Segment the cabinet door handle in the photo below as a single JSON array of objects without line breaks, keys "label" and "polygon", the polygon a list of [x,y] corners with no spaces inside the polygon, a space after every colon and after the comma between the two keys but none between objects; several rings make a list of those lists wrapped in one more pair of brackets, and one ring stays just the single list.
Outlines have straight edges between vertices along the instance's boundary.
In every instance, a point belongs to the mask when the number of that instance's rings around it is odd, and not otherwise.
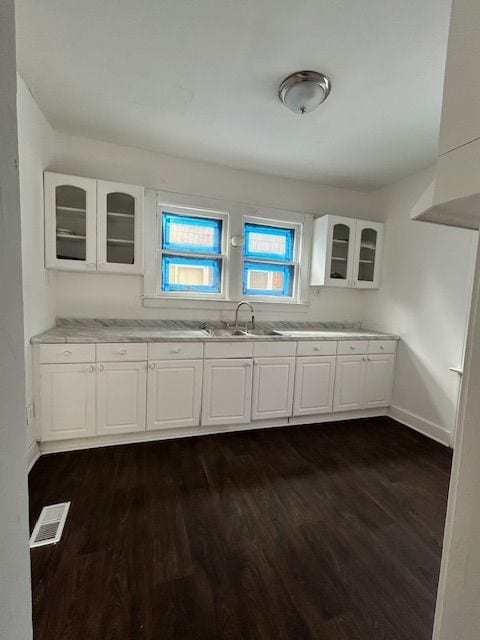
[{"label": "cabinet door handle", "polygon": [[245,363],[245,367],[249,368],[253,366],[253,363],[251,362],[247,362],[249,363]]},{"label": "cabinet door handle", "polygon": [[88,370],[90,373],[95,371],[95,365],[91,364],[90,366],[89,364]]},{"label": "cabinet door handle", "polygon": [[104,371],[104,366],[105,365],[101,364],[99,366],[98,364],[98,368],[100,371]]},{"label": "cabinet door handle", "polygon": [[151,362],[148,365],[149,369],[153,369],[151,370],[155,369],[155,363]]}]

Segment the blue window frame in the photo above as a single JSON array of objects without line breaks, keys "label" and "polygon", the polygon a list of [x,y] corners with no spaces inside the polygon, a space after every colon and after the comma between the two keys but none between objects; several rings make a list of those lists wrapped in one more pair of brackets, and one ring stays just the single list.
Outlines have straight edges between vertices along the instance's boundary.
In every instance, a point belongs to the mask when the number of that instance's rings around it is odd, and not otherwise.
[{"label": "blue window frame", "polygon": [[243,278],[243,295],[274,297],[293,297],[294,293],[295,271],[294,255],[295,251],[296,230],[288,227],[262,224],[248,221],[244,223]]},{"label": "blue window frame", "polygon": [[250,258],[256,258],[286,261],[291,261],[293,257],[294,235],[294,230],[288,228],[246,223],[244,227],[244,234],[245,238],[244,247],[244,256]]},{"label": "blue window frame", "polygon": [[221,275],[221,260],[217,260],[208,258],[192,258],[164,255],[162,258],[162,291],[169,291],[199,292],[212,293],[216,293],[220,292]]},{"label": "blue window frame", "polygon": [[162,217],[162,249],[172,251],[217,254],[221,252],[222,220],[218,219],[182,215],[163,212]]},{"label": "blue window frame", "polygon": [[[292,295],[293,269],[293,265],[287,265],[249,262],[245,261],[243,273],[243,293],[249,295],[276,296],[286,296],[290,297]],[[258,276],[255,284],[255,274]]]}]

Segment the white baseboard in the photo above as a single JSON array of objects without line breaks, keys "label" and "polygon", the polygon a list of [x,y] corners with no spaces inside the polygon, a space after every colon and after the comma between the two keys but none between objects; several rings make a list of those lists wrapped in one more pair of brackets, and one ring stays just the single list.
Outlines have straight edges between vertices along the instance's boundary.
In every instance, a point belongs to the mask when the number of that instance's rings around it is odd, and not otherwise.
[{"label": "white baseboard", "polygon": [[451,447],[452,445],[452,434],[441,427],[410,412],[395,406],[391,406],[388,410],[387,415],[406,426],[446,446]]},{"label": "white baseboard", "polygon": [[40,443],[40,454],[71,451],[93,448],[155,441],[196,436],[217,434],[278,427],[297,426],[315,423],[333,422],[360,418],[375,417],[387,414],[387,408],[383,408],[341,412],[333,414],[329,414],[272,420],[265,420],[243,424],[212,426],[205,426],[167,429],[160,431],[152,431],[65,440],[44,442]]},{"label": "white baseboard", "polygon": [[39,458],[41,454],[39,444],[34,440],[29,446],[27,451],[28,473],[29,473]]}]

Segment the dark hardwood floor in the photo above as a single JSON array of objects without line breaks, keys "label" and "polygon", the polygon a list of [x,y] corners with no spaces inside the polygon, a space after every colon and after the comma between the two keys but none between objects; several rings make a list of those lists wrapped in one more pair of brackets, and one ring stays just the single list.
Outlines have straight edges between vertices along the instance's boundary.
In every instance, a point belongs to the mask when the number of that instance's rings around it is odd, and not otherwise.
[{"label": "dark hardwood floor", "polygon": [[73,501],[61,543],[31,551],[35,640],[241,640],[429,640],[431,636],[451,459],[449,450],[384,417],[368,420],[266,430],[97,449],[42,457],[30,474],[31,516],[32,527],[43,505],[66,500]]}]

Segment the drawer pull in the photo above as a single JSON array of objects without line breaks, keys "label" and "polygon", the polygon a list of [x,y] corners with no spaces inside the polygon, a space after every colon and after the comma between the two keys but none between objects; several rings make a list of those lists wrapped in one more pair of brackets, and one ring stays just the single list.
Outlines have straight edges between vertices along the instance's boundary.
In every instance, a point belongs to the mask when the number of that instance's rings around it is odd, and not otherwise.
[{"label": "drawer pull", "polygon": [[122,355],[128,354],[127,353],[127,349],[123,348],[119,350],[119,354]]},{"label": "drawer pull", "polygon": [[384,345],[380,345],[380,350],[384,350],[385,349]]},{"label": "drawer pull", "polygon": [[320,349],[320,347],[318,346],[316,346],[312,349],[315,351],[319,351]]},{"label": "drawer pull", "polygon": [[179,347],[175,348],[169,351],[172,353],[177,354],[181,352],[182,350],[182,348]]},{"label": "drawer pull", "polygon": [[63,351],[64,355],[68,356],[72,355],[72,352],[69,350],[65,350]]},{"label": "drawer pull", "polygon": [[350,350],[354,350],[357,348],[355,346],[351,345],[350,346]]}]

